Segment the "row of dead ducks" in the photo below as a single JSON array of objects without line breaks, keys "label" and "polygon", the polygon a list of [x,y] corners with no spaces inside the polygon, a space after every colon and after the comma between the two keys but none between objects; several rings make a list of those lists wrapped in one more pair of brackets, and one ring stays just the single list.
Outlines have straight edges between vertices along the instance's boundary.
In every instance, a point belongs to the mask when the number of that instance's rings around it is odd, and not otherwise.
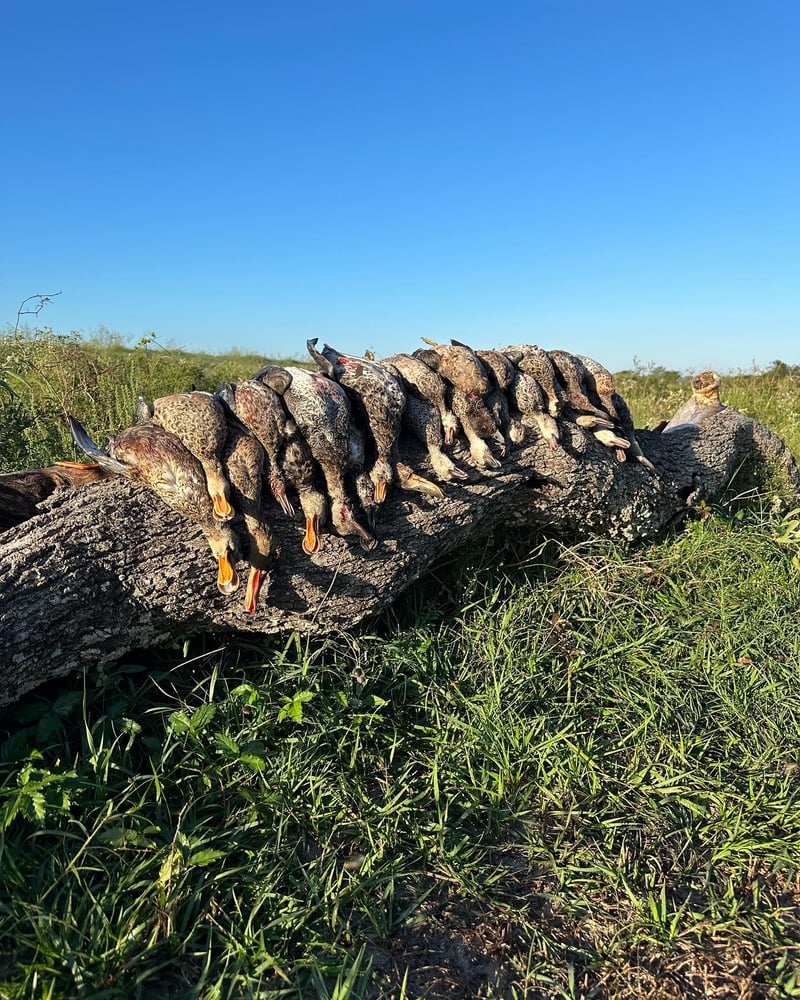
[{"label": "row of dead ducks", "polygon": [[[244,607],[254,613],[262,584],[279,551],[262,509],[262,481],[289,517],[296,513],[286,489],[295,491],[306,520],[302,549],[312,556],[320,547],[320,528],[328,521],[339,535],[357,537],[364,550],[375,548],[375,514],[393,483],[439,498],[444,496],[439,486],[402,463],[397,443],[402,426],[426,447],[433,475],[442,482],[465,480],[469,475],[446,452],[462,431],[472,464],[481,470],[496,470],[502,458],[532,430],[555,449],[559,441],[559,418],[570,418],[613,450],[621,462],[630,456],[655,471],[636,443],[631,415],[609,372],[593,359],[527,345],[478,352],[456,341],[382,359],[347,355],[311,340],[307,346],[320,371],[268,365],[251,378],[225,384],[214,394],[195,391],[160,398],[150,406],[140,399],[136,425],[123,430],[102,451],[73,416],[68,419],[76,444],[105,469],[151,487],[172,509],[201,527],[218,562],[218,590],[229,595],[239,586],[234,561],[238,543],[229,521],[241,513],[247,536],[250,569]],[[369,529],[359,518],[359,505]]]}]

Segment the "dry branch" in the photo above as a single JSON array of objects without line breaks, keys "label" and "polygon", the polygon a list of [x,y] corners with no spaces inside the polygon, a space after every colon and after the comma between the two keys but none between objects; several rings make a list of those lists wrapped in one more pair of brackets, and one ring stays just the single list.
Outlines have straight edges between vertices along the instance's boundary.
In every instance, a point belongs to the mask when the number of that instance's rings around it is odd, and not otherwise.
[{"label": "dry branch", "polygon": [[325,535],[321,551],[311,559],[301,552],[302,524],[287,520],[275,504],[272,521],[282,552],[256,615],[245,613],[240,593],[229,599],[217,593],[213,561],[199,530],[179,518],[146,489],[115,479],[57,494],[41,504],[37,516],[0,536],[0,703],[10,702],[45,680],[114,659],[132,648],[153,646],[174,637],[205,632],[271,633],[294,629],[306,632],[348,628],[383,608],[444,555],[477,537],[518,524],[557,532],[574,539],[593,534],[632,541],[656,538],[687,511],[687,504],[720,498],[731,486],[739,493],[778,480],[792,496],[800,496],[800,474],[786,445],[766,427],[729,408],[701,426],[691,426],[669,434],[637,432],[640,445],[659,471],[655,477],[636,462],[618,463],[613,453],[572,423],[562,424],[562,447],[550,452],[542,441],[531,442],[506,459],[499,473],[464,484],[443,485],[447,497],[439,502],[394,490],[386,501],[377,530],[381,544],[370,554],[335,536]]}]

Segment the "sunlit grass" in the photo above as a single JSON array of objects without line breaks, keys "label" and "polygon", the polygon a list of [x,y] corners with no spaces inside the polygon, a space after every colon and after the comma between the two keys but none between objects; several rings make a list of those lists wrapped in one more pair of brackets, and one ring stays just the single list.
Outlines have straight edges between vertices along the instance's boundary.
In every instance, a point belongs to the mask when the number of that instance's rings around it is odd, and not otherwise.
[{"label": "sunlit grass", "polygon": [[[476,570],[473,557],[448,566],[449,593],[424,583],[368,629],[314,643],[291,636],[284,642],[162,652],[154,662],[127,663],[48,690],[5,712],[0,817],[5,894],[0,901],[0,995],[126,997],[670,996],[705,977],[707,995],[729,996],[746,973],[765,997],[793,995],[800,966],[800,782],[800,695],[800,581],[773,517],[755,511],[731,517],[721,511],[657,546],[628,553],[602,541],[569,548],[520,539]],[[647,993],[659,976],[674,992]]]}]

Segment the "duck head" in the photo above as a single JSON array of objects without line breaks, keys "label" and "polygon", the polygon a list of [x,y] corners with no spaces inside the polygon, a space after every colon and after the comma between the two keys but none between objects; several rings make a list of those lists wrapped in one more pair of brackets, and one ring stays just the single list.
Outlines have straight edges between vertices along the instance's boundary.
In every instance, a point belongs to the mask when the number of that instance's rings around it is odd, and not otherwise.
[{"label": "duck head", "polygon": [[279,554],[280,550],[275,537],[266,525],[261,523],[250,526],[250,541],[248,559],[250,567],[244,600],[245,610],[251,614],[255,613],[259,596],[264,582],[268,578],[268,574]]},{"label": "duck head", "polygon": [[220,524],[203,531],[218,564],[217,586],[221,594],[229,595],[237,589],[239,581],[234,562],[234,557],[237,547],[237,541],[232,529],[226,524]]},{"label": "duck head", "polygon": [[377,539],[358,523],[348,501],[344,498],[336,498],[331,505],[331,519],[336,532],[343,536],[355,535],[364,551],[372,551],[377,545]]}]

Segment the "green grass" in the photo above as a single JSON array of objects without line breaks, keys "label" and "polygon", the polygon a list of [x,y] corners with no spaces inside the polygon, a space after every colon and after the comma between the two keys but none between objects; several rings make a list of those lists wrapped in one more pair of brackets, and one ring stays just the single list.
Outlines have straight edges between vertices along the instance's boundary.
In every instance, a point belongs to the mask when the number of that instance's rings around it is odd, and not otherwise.
[{"label": "green grass", "polygon": [[[796,366],[790,367],[778,362],[772,369],[762,374],[748,373],[722,373],[723,379],[721,394],[722,401],[775,430],[786,442],[795,455],[800,454],[800,371]],[[616,380],[620,391],[627,401],[635,418],[637,427],[647,427],[669,417],[692,395],[687,379],[679,377],[678,373],[657,369],[649,374],[630,372],[621,373]]]},{"label": "green grass", "polygon": [[83,457],[72,444],[66,416],[74,413],[100,442],[132,423],[139,394],[149,400],[193,387],[211,392],[226,380],[249,376],[271,360],[267,357],[233,351],[217,355],[193,353],[161,345],[153,333],[131,348],[111,334],[86,341],[77,334],[58,334],[47,328],[0,335],[0,423],[4,429],[0,442],[0,472],[45,466],[58,459]]},{"label": "green grass", "polygon": [[284,643],[162,652],[156,662],[130,662],[48,690],[5,712],[0,819],[6,898],[0,901],[0,995],[58,997],[732,996],[749,975],[758,996],[800,995],[800,699],[798,692],[800,579],[772,514],[720,512],[657,546],[631,554],[601,542],[570,548],[521,540],[483,568],[448,566],[448,591],[426,580],[370,629],[313,643],[290,636]]},{"label": "green grass", "polygon": [[[0,998],[453,998],[800,997],[800,531],[797,512],[781,519],[767,495],[746,508],[708,510],[659,544],[629,551],[601,540],[570,547],[541,537],[515,537],[450,557],[378,619],[348,634],[258,642],[187,641],[184,646],[130,654],[125,660],[43,688],[0,715]],[[76,411],[97,435],[125,424],[134,400],[248,373],[263,360],[232,355],[201,358],[145,342],[132,348],[43,332],[0,340],[0,403],[5,468],[44,464],[70,453],[60,419]],[[778,369],[766,375],[726,377],[722,398],[768,423],[798,450],[798,376]],[[674,372],[619,379],[640,426],[671,414],[688,393]]]}]

